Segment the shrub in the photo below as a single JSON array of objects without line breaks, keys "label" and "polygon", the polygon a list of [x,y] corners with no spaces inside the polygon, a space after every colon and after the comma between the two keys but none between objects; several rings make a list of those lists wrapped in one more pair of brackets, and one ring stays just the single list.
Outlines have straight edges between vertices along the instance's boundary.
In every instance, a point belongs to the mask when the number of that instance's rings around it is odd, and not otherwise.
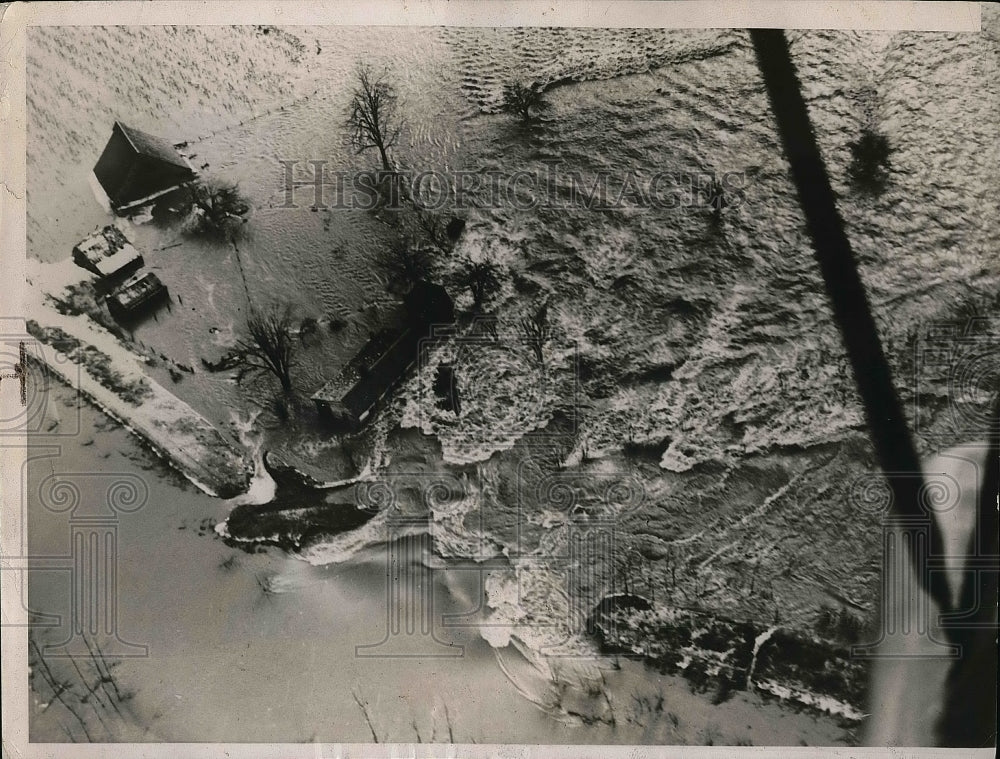
[{"label": "shrub", "polygon": [[853,158],[848,170],[849,175],[857,187],[864,191],[876,193],[885,189],[889,178],[891,148],[887,137],[879,133],[872,128],[866,127],[859,139],[849,145]]},{"label": "shrub", "polygon": [[502,110],[506,113],[519,117],[523,123],[527,123],[533,120],[539,112],[547,109],[551,106],[544,98],[544,90],[539,84],[526,85],[520,82],[511,82],[504,86],[503,93]]},{"label": "shrub", "polygon": [[200,183],[189,186],[187,191],[186,206],[190,231],[196,234],[202,234],[224,240],[234,240],[241,232],[246,220],[245,216],[249,210],[249,204],[241,194],[237,184],[223,182],[216,180],[209,180],[204,183]]}]

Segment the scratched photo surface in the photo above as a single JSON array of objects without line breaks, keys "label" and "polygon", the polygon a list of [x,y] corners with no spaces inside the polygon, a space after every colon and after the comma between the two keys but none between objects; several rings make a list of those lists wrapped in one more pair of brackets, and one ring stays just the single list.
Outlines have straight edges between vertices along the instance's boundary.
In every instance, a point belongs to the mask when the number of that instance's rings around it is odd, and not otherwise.
[{"label": "scratched photo surface", "polygon": [[[957,651],[933,610],[976,611],[959,592],[998,381],[1000,310],[1000,11],[984,7],[981,33],[790,31],[784,37],[917,457],[924,462],[923,519],[892,523],[894,492],[883,473],[751,34],[743,30],[209,26],[29,28],[27,36],[27,334],[8,331],[3,385],[26,381],[29,437],[27,477],[30,741],[37,742],[250,742],[799,745],[924,744],[956,694],[945,685]],[[946,578],[954,603],[933,607],[912,567]],[[922,538],[937,523],[947,556]]]}]

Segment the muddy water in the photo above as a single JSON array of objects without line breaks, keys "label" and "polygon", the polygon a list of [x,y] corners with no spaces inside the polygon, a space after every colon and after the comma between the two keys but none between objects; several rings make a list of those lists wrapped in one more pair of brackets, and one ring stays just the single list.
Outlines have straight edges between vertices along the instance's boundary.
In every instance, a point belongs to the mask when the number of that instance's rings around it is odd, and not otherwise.
[{"label": "muddy water", "polygon": [[[69,551],[67,514],[51,511],[52,502],[37,496],[41,481],[54,473],[78,486],[85,504],[103,502],[110,474],[141,476],[149,491],[148,503],[118,519],[118,633],[126,642],[148,646],[148,658],[126,659],[113,670],[121,689],[134,695],[124,704],[124,719],[99,721],[89,705],[80,709],[96,740],[169,741],[370,742],[373,728],[380,742],[689,742],[832,743],[842,732],[828,721],[789,712],[742,694],[718,708],[692,693],[684,681],[646,671],[641,665],[592,659],[555,662],[575,687],[555,693],[548,671],[514,646],[492,649],[479,626],[484,574],[473,566],[448,567],[428,554],[425,537],[356,551],[350,562],[314,566],[276,550],[250,554],[227,546],[213,535],[210,522],[225,515],[225,505],[196,491],[141,448],[131,436],[87,406],[79,410],[85,433],[73,438],[37,437],[37,445],[60,441],[63,455],[36,461],[29,474],[29,547],[34,555],[61,556]],[[390,656],[357,656],[359,645],[378,655],[388,629],[387,572],[417,578],[401,598],[404,608],[426,608],[432,613],[435,641],[421,637],[419,623]],[[30,606],[36,612],[62,615],[64,623],[34,633],[40,643],[65,640],[69,615],[69,582],[66,573],[46,570],[29,575]],[[32,706],[32,740],[63,741],[60,721],[79,731],[59,705],[40,708],[51,696],[42,685]],[[68,429],[77,412],[70,391],[53,387],[46,416]],[[631,696],[653,703],[665,693],[666,711],[637,707]],[[56,672],[73,679],[65,660],[52,660]],[[366,705],[370,726],[354,697]],[[451,625],[442,626],[442,615],[453,615]]]},{"label": "muddy water", "polygon": [[[86,177],[114,117],[189,144],[184,148],[205,175],[237,180],[254,208],[241,253],[147,224],[130,231],[175,297],[171,310],[135,328],[135,338],[171,359],[200,368],[200,358],[217,359],[237,335],[248,307],[242,280],[255,304],[293,303],[298,317],[346,318],[348,328],[333,334],[323,331],[301,349],[295,387],[308,418],[308,398],[384,320],[391,301],[370,264],[391,233],[383,222],[364,211],[310,210],[312,188],[298,190],[299,209],[284,208],[282,161],[326,160],[329,171],[372,168],[374,156],[356,156],[346,143],[343,122],[354,67],[361,58],[393,72],[407,123],[394,157],[413,168],[546,172],[550,161],[590,182],[599,171],[648,177],[661,170],[695,177],[734,171],[745,180],[744,201],[727,213],[723,234],[712,233],[702,209],[683,207],[592,212],[582,207],[522,211],[475,194],[464,253],[485,251],[510,264],[524,292],[507,292],[496,307],[501,313],[523,309],[526,292],[549,293],[563,343],[577,347],[600,388],[615,387],[592,411],[594,446],[619,445],[629,429],[641,440],[672,439],[662,463],[673,470],[783,444],[824,440],[858,425],[856,400],[822,402],[843,363],[746,34],[722,30],[691,32],[579,30],[293,29],[297,43],[244,28],[227,30],[34,30],[29,106],[29,254],[45,260],[64,258],[84,233],[107,220],[91,197]],[[999,103],[995,13],[987,12],[983,35],[795,33],[791,41],[821,143],[887,339],[938,309],[966,298],[965,281],[987,289],[999,274],[988,252],[999,243],[997,198],[987,191],[1000,161],[990,130]],[[241,391],[225,378],[201,374],[180,382],[177,394],[223,422],[233,410],[266,409],[260,423],[283,426],[270,412],[275,388],[266,380]],[[872,199],[853,193],[847,181],[848,146],[868,119],[893,145],[893,181],[884,197]],[[502,82],[514,74],[543,81],[574,80],[551,91],[551,107],[542,123],[526,131],[495,113]],[[44,79],[42,70],[67,68],[71,54],[91,79],[74,73],[71,86]],[[675,366],[697,356],[674,381],[636,381],[645,373]],[[720,386],[712,399],[691,388],[703,381]],[[723,420],[736,409],[745,420],[737,431]],[[496,425],[495,408],[469,424]],[[196,60],[199,78],[186,84],[184,73]],[[762,385],[769,403],[762,409],[753,398]],[[701,315],[693,320],[679,310],[693,305]]]},{"label": "muddy water", "polygon": [[[115,671],[122,684],[137,691],[129,706],[140,739],[180,741],[363,741],[372,739],[352,693],[368,703],[380,740],[415,741],[413,721],[427,740],[436,726],[438,740],[444,740],[449,710],[456,739],[501,740],[502,725],[493,731],[477,714],[506,714],[539,739],[548,728],[546,716],[521,696],[496,666],[494,654],[473,627],[449,629],[444,640],[465,652],[460,658],[430,659],[356,658],[355,646],[380,642],[387,628],[386,559],[382,548],[361,552],[350,565],[315,567],[277,551],[253,555],[223,545],[205,521],[224,516],[226,506],[197,492],[144,452],[122,429],[111,427],[93,410],[84,407],[85,436],[69,441],[63,457],[33,467],[29,492],[37,492],[39,482],[71,461],[73,472],[130,472],[139,474],[149,487],[149,503],[119,523],[120,546],[118,599],[121,638],[149,647],[149,658],[127,661]],[[33,500],[29,530],[34,554],[59,554],[69,551],[66,514],[54,514]],[[436,573],[433,594],[440,612],[463,614],[476,608],[475,575]],[[34,573],[28,593],[35,610],[68,615],[68,583],[61,573]],[[104,479],[68,475],[81,489],[85,502],[102,499]],[[60,740],[50,714],[34,721],[37,737]],[[50,398],[66,419],[72,412],[62,403],[70,394],[58,389]],[[63,640],[65,627],[42,632],[41,640]],[[407,556],[422,562],[422,552],[410,551]]]}]

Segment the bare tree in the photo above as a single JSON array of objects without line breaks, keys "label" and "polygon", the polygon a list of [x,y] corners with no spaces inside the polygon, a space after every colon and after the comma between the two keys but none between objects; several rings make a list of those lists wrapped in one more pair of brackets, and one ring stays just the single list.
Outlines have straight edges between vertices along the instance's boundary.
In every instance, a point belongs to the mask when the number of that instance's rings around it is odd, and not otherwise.
[{"label": "bare tree", "polygon": [[380,743],[379,738],[374,725],[373,721],[366,704],[358,694],[357,690],[352,689],[352,695],[355,701],[362,713],[373,739],[373,743]]},{"label": "bare tree", "polygon": [[376,263],[385,275],[390,289],[408,290],[410,286],[422,280],[429,278],[432,267],[431,255],[426,246],[415,244],[409,236],[404,235],[397,238],[389,247],[382,250],[376,258]]},{"label": "bare tree", "polygon": [[357,70],[357,85],[352,94],[347,125],[351,132],[352,141],[358,153],[374,148],[378,150],[384,171],[394,170],[388,151],[397,144],[402,125],[397,109],[399,100],[395,89],[388,81],[388,72],[376,74],[369,64],[360,64]]},{"label": "bare tree", "polygon": [[[30,675],[28,685],[46,701],[60,703],[75,720],[87,741],[92,741],[96,738],[92,731],[99,724],[106,732],[109,738],[127,729],[130,719],[121,706],[132,696],[129,692],[121,690],[112,669],[98,642],[81,636],[89,655],[78,658],[68,651],[52,657],[55,661],[46,658],[46,647],[28,633]],[[71,741],[77,741],[77,736],[56,716],[56,720]],[[42,687],[47,687],[52,693],[45,699],[43,695]],[[67,675],[66,660],[75,674]]]},{"label": "bare tree", "polygon": [[543,363],[544,359],[543,352],[543,347],[551,332],[547,317],[548,307],[547,301],[541,305],[533,315],[522,318],[520,323],[522,332],[529,343],[539,363]]},{"label": "bare tree", "polygon": [[291,378],[290,374],[293,363],[295,344],[293,338],[291,308],[286,306],[283,308],[273,307],[266,311],[260,312],[252,308],[247,321],[247,330],[249,338],[237,342],[238,364],[241,368],[240,379],[246,373],[267,372],[278,378],[283,390],[287,392],[291,390]]},{"label": "bare tree", "polygon": [[488,260],[469,262],[464,267],[463,278],[470,290],[473,297],[473,306],[475,311],[480,311],[483,303],[499,290],[501,286],[500,276],[502,272],[498,264]]},{"label": "bare tree", "polygon": [[422,206],[418,203],[413,204],[413,225],[416,231],[435,247],[443,252],[447,251],[449,244],[447,232],[447,224],[441,215],[432,210]]},{"label": "bare tree", "polygon": [[517,116],[525,123],[532,121],[537,112],[548,109],[550,105],[544,98],[544,90],[539,84],[533,84],[526,85],[520,82],[508,82],[503,89],[503,95],[502,110],[506,113]]}]

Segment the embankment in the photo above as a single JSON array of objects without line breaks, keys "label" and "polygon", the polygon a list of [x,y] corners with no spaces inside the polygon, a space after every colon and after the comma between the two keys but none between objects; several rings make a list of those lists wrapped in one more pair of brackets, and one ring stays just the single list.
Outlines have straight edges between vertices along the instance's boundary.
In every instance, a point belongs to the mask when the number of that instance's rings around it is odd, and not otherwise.
[{"label": "embankment", "polygon": [[84,317],[58,313],[39,298],[30,310],[33,317],[27,324],[29,334],[55,350],[41,353],[48,370],[138,436],[160,456],[207,494],[220,497],[232,497],[247,490],[254,468],[253,462],[247,453],[220,433],[213,424],[145,374],[140,367],[140,360],[105,330]]}]

